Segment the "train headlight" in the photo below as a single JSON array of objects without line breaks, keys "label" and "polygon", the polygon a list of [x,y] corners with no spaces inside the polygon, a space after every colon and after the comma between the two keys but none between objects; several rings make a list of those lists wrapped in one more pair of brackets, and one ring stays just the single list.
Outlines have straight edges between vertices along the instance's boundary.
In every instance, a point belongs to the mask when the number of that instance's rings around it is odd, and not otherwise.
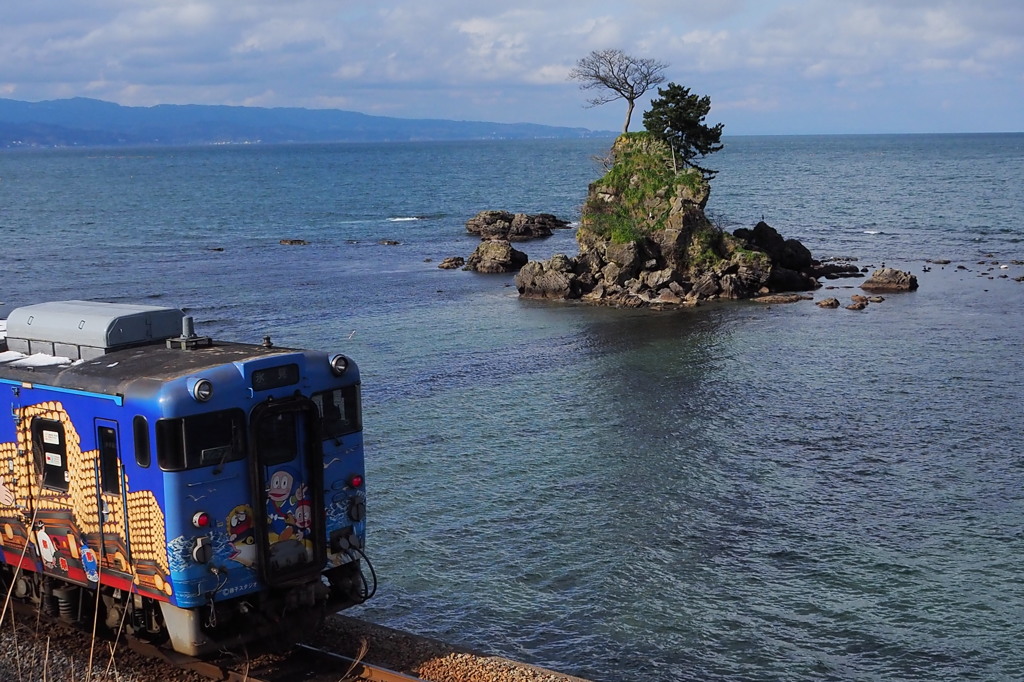
[{"label": "train headlight", "polygon": [[349,359],[345,356],[341,354],[336,354],[330,358],[330,366],[333,373],[339,376],[343,374],[347,369],[349,365]]},{"label": "train headlight", "polygon": [[190,392],[193,398],[199,402],[205,402],[210,400],[213,394],[213,384],[207,379],[198,379],[190,380]]}]

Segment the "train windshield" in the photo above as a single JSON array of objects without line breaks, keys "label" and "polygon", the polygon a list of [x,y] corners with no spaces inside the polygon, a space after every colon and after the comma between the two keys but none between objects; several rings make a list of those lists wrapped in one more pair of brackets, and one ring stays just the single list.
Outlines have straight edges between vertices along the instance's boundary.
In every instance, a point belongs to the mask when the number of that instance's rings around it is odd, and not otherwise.
[{"label": "train windshield", "polygon": [[245,415],[241,409],[226,410],[174,419],[161,419],[156,423],[157,445],[157,459],[162,470],[172,471],[219,465],[224,462],[243,458],[246,454]]}]

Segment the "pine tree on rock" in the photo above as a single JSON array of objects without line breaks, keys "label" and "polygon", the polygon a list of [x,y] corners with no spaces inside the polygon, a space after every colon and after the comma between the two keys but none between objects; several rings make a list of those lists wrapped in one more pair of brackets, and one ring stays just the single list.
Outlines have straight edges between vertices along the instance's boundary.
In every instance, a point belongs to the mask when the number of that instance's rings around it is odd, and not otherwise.
[{"label": "pine tree on rock", "polygon": [[684,165],[695,168],[709,178],[717,172],[700,166],[694,161],[722,149],[721,138],[724,124],[720,123],[714,126],[707,126],[704,121],[711,108],[710,97],[691,94],[690,89],[670,82],[666,87],[658,89],[659,98],[652,100],[650,108],[643,116],[644,126],[649,133],[667,142],[673,150],[673,156],[678,155]]}]

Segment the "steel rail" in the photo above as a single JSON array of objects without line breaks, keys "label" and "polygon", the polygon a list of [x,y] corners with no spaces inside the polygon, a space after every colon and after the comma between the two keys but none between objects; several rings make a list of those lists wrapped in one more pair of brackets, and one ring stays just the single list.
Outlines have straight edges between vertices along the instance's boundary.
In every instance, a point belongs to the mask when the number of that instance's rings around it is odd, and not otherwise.
[{"label": "steel rail", "polygon": [[423,679],[386,668],[368,663],[364,661],[299,643],[295,648],[349,666],[351,676],[355,675],[357,679],[373,682],[414,682]]}]

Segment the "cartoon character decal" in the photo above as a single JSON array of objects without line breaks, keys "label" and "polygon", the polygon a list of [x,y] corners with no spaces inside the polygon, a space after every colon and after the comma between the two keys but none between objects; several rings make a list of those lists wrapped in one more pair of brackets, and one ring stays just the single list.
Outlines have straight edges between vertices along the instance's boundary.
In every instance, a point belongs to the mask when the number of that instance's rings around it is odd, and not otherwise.
[{"label": "cartoon character decal", "polygon": [[41,521],[37,521],[34,527],[36,535],[36,543],[41,558],[45,566],[52,569],[57,565],[57,550],[53,540],[45,530],[45,526]]},{"label": "cartoon character decal", "polygon": [[0,505],[9,507],[13,507],[16,503],[16,499],[14,491],[6,485],[3,476],[0,476]]},{"label": "cartoon character decal", "polygon": [[285,466],[274,471],[270,476],[267,494],[268,499],[267,504],[268,536],[271,545],[294,537],[297,529],[295,512],[301,502],[306,501],[307,487],[303,482],[297,480],[297,473],[293,467]]},{"label": "cartoon character decal", "polygon": [[300,479],[297,471],[292,466],[283,466],[274,470],[268,478],[267,501],[267,539],[270,549],[270,564],[273,569],[283,569],[305,563],[313,559],[312,542],[308,538],[312,521],[311,501],[308,497],[308,486]]},{"label": "cartoon character decal", "polygon": [[81,558],[84,572],[88,581],[95,583],[99,583],[99,566],[96,555],[90,546],[83,541],[82,544]]},{"label": "cartoon character decal", "polygon": [[312,505],[310,499],[301,499],[296,504],[292,519],[292,527],[294,530],[294,537],[300,540],[305,540],[310,538],[312,522]]},{"label": "cartoon character decal", "polygon": [[230,559],[246,566],[253,566],[256,560],[256,550],[253,523],[253,510],[249,504],[235,506],[230,512],[226,520],[228,536],[228,543],[231,550]]}]

